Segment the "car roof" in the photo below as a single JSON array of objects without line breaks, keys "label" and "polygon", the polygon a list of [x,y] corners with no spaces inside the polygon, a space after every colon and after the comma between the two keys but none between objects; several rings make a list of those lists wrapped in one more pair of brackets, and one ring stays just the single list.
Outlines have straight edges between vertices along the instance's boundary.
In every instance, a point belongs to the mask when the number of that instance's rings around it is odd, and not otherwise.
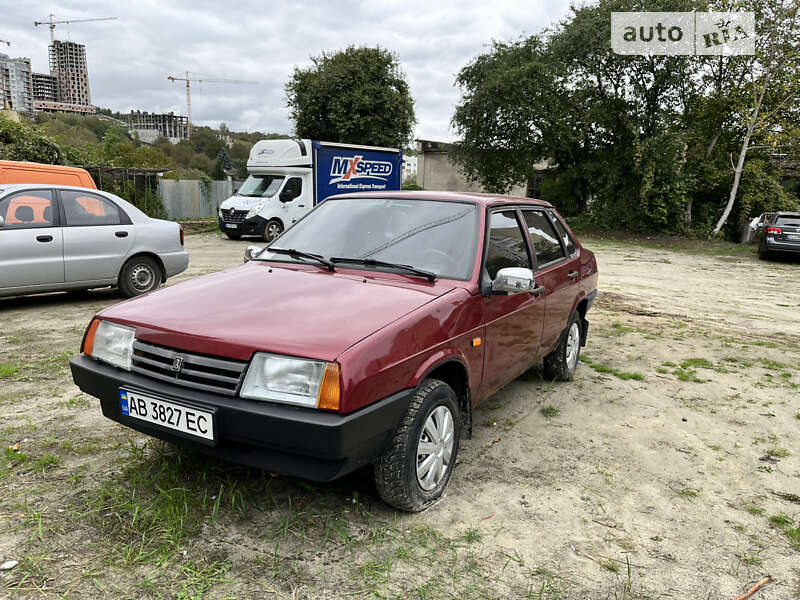
[{"label": "car roof", "polygon": [[94,188],[90,188],[57,184],[37,184],[33,183],[13,184],[4,184],[0,183],[0,193],[3,193],[17,191],[45,189],[58,189],[79,190],[96,193],[98,192],[102,193],[104,191]]},{"label": "car roof", "polygon": [[800,212],[794,211],[782,211],[775,213],[776,217],[800,217]]},{"label": "car roof", "polygon": [[469,202],[485,206],[528,204],[535,206],[552,207],[548,202],[532,198],[473,192],[423,191],[386,191],[380,192],[372,191],[341,194],[329,197],[328,199],[348,199],[369,198],[415,200],[429,200],[459,202]]}]

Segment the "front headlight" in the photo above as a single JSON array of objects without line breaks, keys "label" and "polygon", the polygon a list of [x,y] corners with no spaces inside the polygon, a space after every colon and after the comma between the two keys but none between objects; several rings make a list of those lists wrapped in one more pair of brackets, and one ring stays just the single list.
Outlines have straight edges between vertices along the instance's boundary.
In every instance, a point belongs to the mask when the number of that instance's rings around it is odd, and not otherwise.
[{"label": "front headlight", "polygon": [[221,207],[218,212],[218,216],[221,218],[223,218],[223,212]]},{"label": "front headlight", "polygon": [[240,392],[240,397],[260,400],[264,400],[313,408],[317,407],[337,411],[339,407],[339,364],[264,353],[256,353],[249,367]]},{"label": "front headlight", "polygon": [[264,203],[258,203],[250,209],[251,210],[247,213],[246,218],[247,219],[251,218],[257,215],[264,207]]},{"label": "front headlight", "polygon": [[100,320],[97,326],[90,328],[89,335],[84,346],[84,351],[93,357],[120,368],[130,371],[133,344],[135,336],[135,328],[121,325],[104,320]]}]

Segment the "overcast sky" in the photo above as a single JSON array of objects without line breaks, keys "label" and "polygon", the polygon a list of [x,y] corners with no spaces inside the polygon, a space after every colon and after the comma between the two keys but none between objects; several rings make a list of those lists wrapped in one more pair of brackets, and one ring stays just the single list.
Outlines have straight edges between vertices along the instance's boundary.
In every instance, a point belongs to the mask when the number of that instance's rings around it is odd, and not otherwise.
[{"label": "overcast sky", "polygon": [[275,0],[270,2],[192,1],[155,2],[151,0],[114,3],[98,0],[52,5],[30,0],[0,0],[0,39],[12,41],[10,47],[0,43],[0,52],[31,58],[34,72],[48,72],[48,26],[33,27],[34,20],[45,20],[52,11],[58,20],[113,16],[119,20],[57,25],[56,38],[86,44],[92,104],[127,113],[130,109],[186,114],[184,83],[167,81],[167,75],[181,76],[187,70],[222,78],[258,81],[257,85],[192,84],[193,122],[216,127],[222,121],[234,130],[292,133],[283,89],[295,65],[308,66],[310,56],[355,45],[380,45],[396,53],[411,85],[417,120],[415,138],[449,141],[454,137],[448,125],[460,92],[453,85],[456,72],[484,49],[491,40],[512,40],[523,34],[536,33],[560,20],[569,11],[569,0],[507,0],[455,2],[379,1],[294,2]]}]

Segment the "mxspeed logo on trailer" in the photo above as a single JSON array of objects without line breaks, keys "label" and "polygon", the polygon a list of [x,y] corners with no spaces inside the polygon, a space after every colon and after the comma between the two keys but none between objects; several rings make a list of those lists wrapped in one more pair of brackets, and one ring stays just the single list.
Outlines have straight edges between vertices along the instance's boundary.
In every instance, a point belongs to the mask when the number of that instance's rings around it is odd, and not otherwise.
[{"label": "mxspeed logo on trailer", "polygon": [[334,156],[332,161],[330,174],[331,178],[328,184],[332,184],[344,181],[352,181],[360,179],[374,179],[386,181],[393,171],[393,166],[391,162],[375,160],[364,160],[361,155],[350,157]]}]

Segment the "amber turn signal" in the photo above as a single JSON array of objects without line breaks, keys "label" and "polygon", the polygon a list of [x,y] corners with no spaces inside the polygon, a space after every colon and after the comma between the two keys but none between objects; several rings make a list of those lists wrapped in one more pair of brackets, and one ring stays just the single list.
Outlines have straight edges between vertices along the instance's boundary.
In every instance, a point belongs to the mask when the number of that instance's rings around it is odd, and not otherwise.
[{"label": "amber turn signal", "polygon": [[338,411],[340,407],[340,366],[336,363],[327,363],[320,388],[317,404],[318,408],[327,410]]},{"label": "amber turn signal", "polygon": [[92,354],[93,346],[94,339],[96,331],[100,323],[100,319],[94,318],[90,324],[85,335],[82,346],[81,351],[83,354],[90,355]]},{"label": "amber turn signal", "polygon": [[482,343],[482,339],[479,337],[477,337],[472,339],[472,347],[477,347],[481,345]]}]

